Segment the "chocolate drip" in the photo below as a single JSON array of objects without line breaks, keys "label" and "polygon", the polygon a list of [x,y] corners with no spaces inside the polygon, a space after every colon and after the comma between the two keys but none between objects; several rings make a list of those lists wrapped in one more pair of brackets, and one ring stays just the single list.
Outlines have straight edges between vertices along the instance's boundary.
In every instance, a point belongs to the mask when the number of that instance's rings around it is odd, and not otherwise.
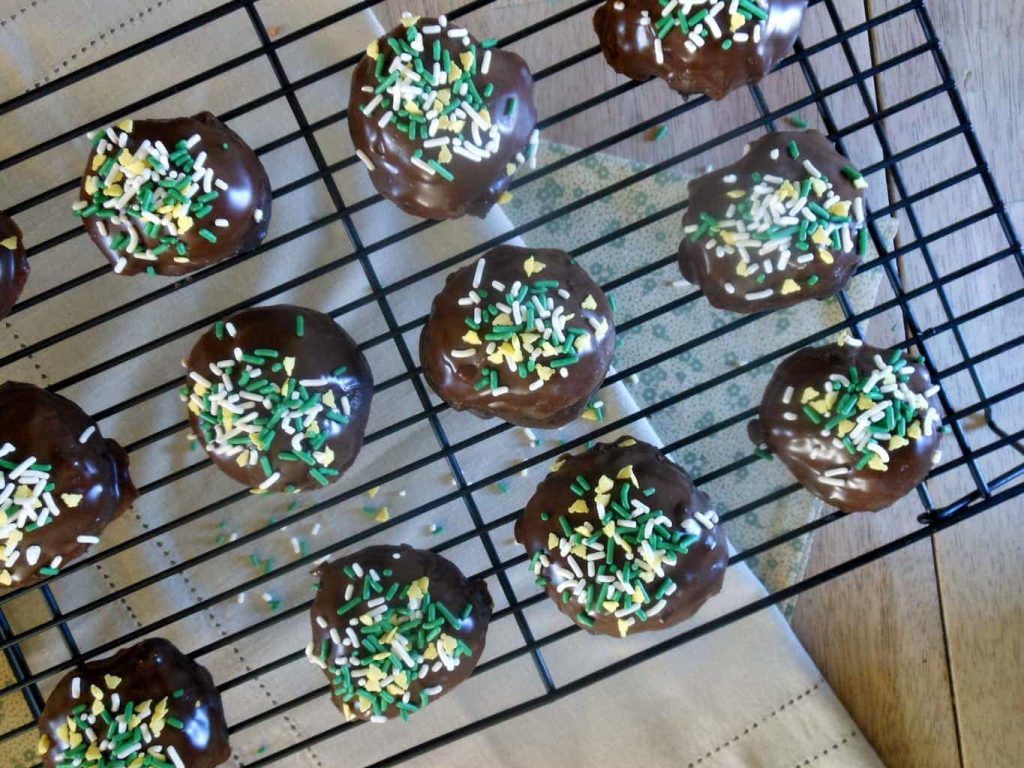
[{"label": "chocolate drip", "polygon": [[[814,408],[827,393],[824,385],[833,375],[849,379],[852,367],[864,381],[877,366],[876,355],[887,365],[891,360],[893,352],[866,345],[855,346],[847,344],[803,349],[784,360],[776,370],[765,390],[756,419],[747,426],[752,441],[778,456],[803,486],[830,505],[847,512],[880,510],[893,504],[926,478],[933,464],[941,434],[936,420],[932,429],[922,429],[919,437],[913,437],[921,427],[904,426],[906,444],[895,448],[889,437],[878,441],[889,457],[886,470],[872,452],[851,452],[839,438],[846,425],[829,423],[840,407],[838,401],[824,414]],[[914,367],[906,383],[912,392],[922,394],[932,389],[929,374],[922,364],[904,361],[903,366]],[[931,393],[926,399],[931,409],[938,405]],[[848,417],[853,425],[861,408]],[[834,380],[837,388],[844,387],[841,381]],[[885,421],[872,422],[884,428]],[[815,419],[808,415],[808,410],[816,414]]]},{"label": "chocolate drip", "polygon": [[[398,116],[381,126],[381,121],[392,108],[391,96],[386,92],[376,108],[369,109],[378,91],[378,61],[367,54],[357,65],[353,75],[347,122],[355,148],[361,152],[376,191],[410,214],[429,219],[457,218],[467,214],[483,217],[508,188],[516,168],[523,163],[528,146],[537,121],[533,98],[533,79],[527,64],[518,54],[485,47],[470,35],[452,38],[445,29],[429,35],[422,30],[439,27],[438,19],[422,18],[415,24],[424,43],[423,65],[426,70],[433,70],[435,40],[443,54],[460,66],[463,55],[475,49],[473,88],[480,93],[501,139],[496,149],[487,157],[476,162],[455,152],[444,168],[452,178],[423,164],[436,160],[438,148],[425,148],[420,134],[413,140],[399,125],[407,126],[408,118]],[[408,27],[401,24],[375,43],[383,72],[388,72],[394,55],[389,39],[408,40]],[[469,116],[463,136],[469,141],[473,116]],[[433,138],[455,138],[442,129],[434,133]],[[487,74],[481,72],[485,55],[489,58]]]},{"label": "chocolate drip", "polygon": [[[652,445],[624,437],[615,443],[600,443],[578,455],[563,455],[532,497],[515,527],[515,539],[525,546],[541,583],[560,610],[586,631],[618,637],[672,626],[692,616],[708,599],[720,591],[728,559],[726,539],[706,494],[696,489],[688,475]],[[612,504],[621,504],[621,489],[624,483],[630,484],[630,505],[635,501],[654,510],[661,510],[671,523],[658,523],[669,533],[686,532],[674,545],[680,547],[675,565],[662,561],[663,574],[675,584],[674,591],[662,593],[664,578],[658,576],[643,585],[651,599],[643,601],[643,610],[653,613],[645,621],[635,612],[618,617],[599,600],[601,585],[593,579],[594,593],[560,585],[575,578],[590,584],[586,559],[560,543],[567,531],[589,523],[607,551],[607,536],[600,533],[612,515]],[[628,560],[621,540],[613,548],[611,562],[603,558],[598,565],[609,565],[611,574],[630,562],[635,566],[642,556],[635,545]],[[615,483],[605,506],[605,518],[599,518],[595,494],[603,476]],[[616,597],[620,610],[626,610],[623,588]],[[581,574],[576,574],[569,558],[575,558]],[[634,530],[619,525],[618,535]],[[543,555],[551,563],[547,567],[539,560]],[[587,602],[593,598],[593,610],[588,610]],[[631,466],[635,484],[626,470]],[[619,621],[634,621],[627,628]],[[585,546],[588,554],[598,550]],[[664,606],[656,607],[663,598]]]},{"label": "chocolate drip", "polygon": [[[238,451],[211,450],[208,434],[214,422],[231,429],[220,416],[201,416],[190,404],[189,419],[193,431],[210,455],[213,462],[230,477],[251,488],[259,488],[275,473],[279,477],[264,490],[293,492],[313,489],[337,480],[355,459],[361,447],[373,393],[373,375],[356,342],[326,314],[287,304],[239,311],[202,335],[185,362],[188,373],[187,385],[193,398],[203,399],[196,387],[198,376],[220,387],[223,379],[210,368],[224,361],[236,361],[230,377],[235,393],[247,390],[241,382],[244,367],[252,363],[262,374],[248,377],[253,382],[268,382],[279,390],[290,379],[290,393],[305,385],[306,391],[324,406],[315,419],[316,429],[304,424],[307,435],[316,442],[323,433],[330,435],[316,453],[334,452],[326,463],[311,457],[313,450],[299,449],[308,456],[300,457],[294,452],[296,436],[280,425],[273,409],[261,404],[256,410],[262,414],[256,420],[272,422],[273,442],[257,452],[258,460],[240,465]],[[344,414],[343,398],[347,398],[350,413]],[[260,356],[259,350],[270,350],[276,354]],[[293,358],[294,366],[290,373],[285,365]],[[241,447],[247,452],[253,447],[251,442]],[[268,459],[269,473],[260,456]],[[249,360],[236,358],[236,354],[249,356]]]},{"label": "chocolate drip", "polygon": [[29,276],[29,265],[23,244],[21,231],[11,218],[0,212],[0,320],[8,315],[19,297]]},{"label": "chocolate drip", "polygon": [[[407,648],[406,655],[415,663],[401,667],[407,672],[410,709],[405,710],[406,716],[423,707],[423,692],[428,691],[428,703],[449,692],[472,674],[484,650],[487,628],[494,604],[483,579],[467,580],[454,564],[437,554],[403,545],[381,545],[369,547],[320,567],[316,572],[319,588],[311,610],[312,642],[307,652],[311,661],[321,667],[333,686],[332,702],[350,719],[390,718],[403,715],[398,703],[404,696],[396,691],[396,702],[383,705],[377,713],[373,708],[360,709],[356,697],[347,697],[338,692],[344,688],[333,671],[336,656],[351,657],[352,645],[338,645],[334,639],[348,637],[352,628],[362,643],[364,625],[358,617],[370,611],[365,595],[374,600],[383,594],[387,606],[405,610],[408,602],[401,595],[405,586],[427,577],[430,600],[445,607],[435,614],[441,618],[442,636],[447,635],[465,644],[471,653],[460,657],[458,665],[451,670],[434,660],[425,662],[430,669],[421,678],[418,671],[423,665],[414,648]],[[371,660],[364,652],[358,662],[349,660],[349,668],[365,667]],[[379,578],[380,591],[368,585],[372,570]],[[452,626],[444,611],[457,620],[458,630]],[[354,597],[345,599],[349,589]]]},{"label": "chocolate drip", "polygon": [[[191,228],[174,238],[166,227],[158,225],[155,231],[146,231],[147,220],[128,215],[128,223],[116,224],[95,214],[82,216],[87,233],[119,274],[132,275],[153,270],[156,274],[174,276],[186,274],[255,248],[266,237],[271,217],[272,196],[269,179],[255,152],[234,132],[208,111],[190,117],[122,122],[108,130],[116,136],[126,134],[125,147],[133,156],[144,142],[161,142],[173,156],[179,143],[200,137],[187,151],[193,161],[205,152],[205,165],[226,188],[212,183],[207,193],[202,179],[196,182],[200,187],[193,196],[187,216],[193,220]],[[94,167],[98,147],[94,147],[87,162],[79,199],[88,203],[93,199],[87,190],[90,177],[98,177],[104,166]],[[139,244],[134,254],[112,247],[116,240],[124,240],[132,227],[139,233]],[[213,193],[218,195],[208,202],[211,210],[200,218],[196,213],[203,210],[199,198]],[[108,160],[120,157],[122,149],[114,146],[105,153]],[[143,257],[147,249],[161,250],[155,259]],[[165,248],[164,238],[183,243],[183,254],[173,242]],[[217,226],[217,220],[226,220],[228,226]],[[127,205],[139,205],[137,196]],[[108,140],[106,132],[96,141]]]},{"label": "chocolate drip", "polygon": [[[15,503],[4,510],[9,521],[19,520],[16,530],[23,537],[12,541],[13,531],[6,536],[7,563],[0,575],[0,586],[19,587],[53,575],[64,565],[83,554],[110,522],[131,506],[138,494],[129,476],[127,455],[117,442],[101,437],[97,423],[72,401],[27,383],[7,382],[0,386],[0,488],[14,486],[8,498]],[[37,503],[29,504],[29,515],[22,520],[17,501],[34,495]],[[12,479],[11,475],[29,458],[35,459],[31,467],[21,467],[30,474]],[[14,550],[18,552],[17,559],[11,563]],[[41,515],[46,522],[36,526]],[[42,490],[42,480],[49,490]],[[60,558],[54,569],[54,558]]]},{"label": "chocolate drip", "polygon": [[[441,398],[457,410],[467,410],[483,418],[497,417],[514,424],[528,427],[551,428],[563,426],[579,416],[603,381],[615,349],[615,337],[611,307],[605,294],[586,272],[563,251],[500,246],[484,254],[480,284],[474,289],[478,261],[452,272],[441,292],[436,296],[420,340],[420,356],[426,380]],[[563,306],[565,315],[576,315],[566,326],[583,330],[589,340],[585,351],[577,352],[578,362],[553,370],[553,375],[536,389],[537,374],[512,372],[505,361],[498,364],[488,360],[486,335],[493,328],[486,322],[477,335],[481,343],[475,345],[466,341],[475,305],[459,305],[473,291],[484,290],[487,294],[480,307],[508,301],[506,294],[518,281],[523,287],[536,285],[538,281],[550,283],[547,293],[556,306]],[[508,391],[496,396],[494,387],[480,385],[484,370],[494,371],[499,392],[506,387]],[[572,357],[561,353],[552,356],[542,355],[534,362],[547,366],[561,364],[553,361]],[[528,275],[524,265],[531,259],[531,270],[539,263],[544,268]],[[494,288],[494,280],[505,288]],[[568,291],[568,299],[557,291]],[[564,379],[558,370],[568,371]],[[522,306],[533,303],[528,298]]]},{"label": "chocolate drip", "polygon": [[[661,78],[673,89],[685,96],[703,93],[714,99],[721,99],[737,87],[758,82],[790,51],[796,39],[808,0],[767,0],[767,19],[755,22],[751,17],[738,30],[740,37],[735,37],[730,31],[728,7],[715,18],[722,37],[716,38],[707,22],[702,23],[709,32],[699,47],[688,39],[694,28],[688,25],[686,33],[677,23],[664,36],[659,36],[666,3],[655,0],[609,0],[595,12],[594,24],[605,58],[614,70],[632,79],[644,81],[654,77]],[[692,8],[688,18],[693,19],[705,8]],[[680,10],[677,6],[669,16],[679,19]],[[660,42],[661,53],[659,61],[658,47]]]},{"label": "chocolate drip", "polygon": [[[854,218],[862,212],[863,178],[824,136],[814,130],[771,133],[752,143],[747,153],[733,165],[714,171],[689,182],[689,205],[683,219],[685,235],[679,247],[678,263],[683,277],[700,287],[712,306],[734,312],[750,313],[780,309],[811,299],[823,299],[839,293],[852,276],[868,243],[859,237],[864,221]],[[737,252],[720,255],[718,249],[727,244],[720,233],[708,229],[707,222],[729,220],[729,211],[736,211],[742,202],[751,200],[754,188],[776,178],[791,182],[799,195],[813,177],[809,164],[833,186],[824,196],[811,189],[805,196],[809,201],[803,210],[823,207],[833,194],[850,205],[847,239],[838,228],[839,248],[830,239],[819,244],[797,224],[787,227],[795,230],[788,244],[761,254],[761,244],[748,246],[749,273]],[[807,220],[802,210],[790,218],[801,223]],[[784,265],[781,254],[788,250]],[[806,242],[799,246],[801,235]]]},{"label": "chocolate drip", "polygon": [[[102,705],[110,718],[123,717],[130,703],[134,712],[147,712],[143,705],[148,702],[151,715],[140,718],[152,734],[154,723],[164,722],[160,735],[147,744],[139,737],[142,749],[132,753],[125,766],[155,746],[159,746],[165,761],[145,764],[175,766],[168,754],[173,750],[186,768],[213,768],[230,758],[227,729],[220,697],[209,672],[183,654],[168,640],[153,638],[119,651],[111,657],[85,664],[82,668],[69,673],[57,684],[47,701],[39,722],[42,739],[44,767],[53,768],[71,764],[71,758],[64,756],[67,746],[59,735],[75,709],[85,706],[90,714],[95,700],[93,688],[103,694]],[[106,719],[97,714],[93,730],[102,736],[107,732]],[[127,750],[134,742],[129,728],[120,747]],[[155,714],[160,702],[165,702],[166,716],[162,718]],[[107,749],[103,754],[109,761],[102,765],[119,764]],[[85,765],[100,765],[87,759]],[[114,708],[114,695],[118,698],[118,707]],[[87,736],[82,744],[93,743]]]}]

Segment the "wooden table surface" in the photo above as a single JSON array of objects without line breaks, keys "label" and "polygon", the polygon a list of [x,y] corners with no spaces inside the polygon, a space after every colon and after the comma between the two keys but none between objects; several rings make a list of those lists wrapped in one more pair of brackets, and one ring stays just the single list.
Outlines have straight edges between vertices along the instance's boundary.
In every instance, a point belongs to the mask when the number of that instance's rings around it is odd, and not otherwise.
[{"label": "wooden table surface", "polygon": [[[796,631],[885,763],[899,768],[960,766],[998,768],[1022,765],[1024,746],[1024,551],[1018,531],[1022,505],[1013,502],[802,595],[793,614]],[[1020,229],[1024,215],[1019,116],[1024,110],[1024,22],[1015,4],[964,0],[932,0],[929,9],[995,175]],[[809,569],[814,573],[916,529],[920,503],[910,500],[880,514],[850,516],[823,529],[816,537]],[[756,104],[744,91],[719,104],[694,112],[661,143],[642,138],[616,144],[610,151],[648,161],[662,159],[720,135],[725,129],[757,118]],[[655,82],[588,110],[586,119],[553,126],[547,137],[582,147],[679,103],[669,91]],[[539,94],[541,115],[550,114],[624,82],[595,56],[561,74]],[[911,12],[871,33],[851,38],[848,51],[863,69],[925,42],[916,16]],[[943,96],[886,120],[884,132],[896,152],[952,126],[948,100]],[[553,0],[500,0],[466,20],[482,34],[509,32],[509,14],[523,27],[572,4]],[[870,95],[880,106],[895,104],[938,82],[931,58],[926,55],[875,78]],[[935,244],[932,254],[944,274],[1006,245],[997,229],[981,227]],[[976,209],[984,190],[968,183],[921,202],[915,210],[926,233]],[[955,314],[1021,285],[1016,265],[1006,262],[975,277],[969,289],[950,293]],[[913,190],[964,169],[965,145],[954,143],[904,163]],[[774,109],[806,94],[803,78],[795,67],[773,74],[763,88]],[[907,2],[903,0],[833,0],[845,29]],[[514,45],[539,70],[566,54],[558,39],[541,34]],[[1024,379],[1024,362],[1005,356],[984,371],[989,390],[997,392]],[[1018,333],[984,320],[965,329],[966,343],[974,354]],[[829,106],[841,126],[864,116],[863,95],[850,87],[829,98]],[[820,4],[809,13],[802,36],[806,45],[833,36],[835,23]],[[848,137],[847,148],[862,166],[882,158],[877,139],[868,130]],[[384,4],[382,22],[393,23],[403,7],[417,13],[441,13],[451,4],[425,0]],[[902,340],[904,327],[898,314],[874,319],[869,334],[874,343]],[[825,78],[850,76],[838,45],[814,60],[815,70]],[[729,162],[747,136],[696,157],[684,170]],[[905,283],[914,287],[930,280],[923,261],[915,252],[899,264]],[[559,24],[559,35],[590,35],[590,12],[577,14]],[[933,339],[929,352],[949,364],[959,360],[948,334]],[[1022,427],[1019,407],[995,409],[997,418],[1014,430]],[[969,402],[969,385],[958,379],[948,383],[954,402]],[[876,208],[894,199],[883,183],[873,185],[871,202]],[[926,303],[919,310],[925,327],[944,318]],[[1012,457],[1003,452],[985,470],[993,472],[1012,466]],[[910,222],[901,214],[901,243],[915,239]],[[970,424],[972,438],[983,439],[984,422]],[[935,493],[952,492],[944,481],[935,483]],[[880,301],[892,295],[883,284]]]}]

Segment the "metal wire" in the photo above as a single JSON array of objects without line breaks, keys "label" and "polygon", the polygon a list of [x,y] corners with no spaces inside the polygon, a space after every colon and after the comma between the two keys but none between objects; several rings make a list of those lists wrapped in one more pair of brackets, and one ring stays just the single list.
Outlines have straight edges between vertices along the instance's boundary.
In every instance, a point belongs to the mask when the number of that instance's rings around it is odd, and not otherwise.
[{"label": "metal wire", "polygon": [[[284,98],[298,127],[256,149],[260,156],[302,140],[315,162],[316,170],[274,189],[275,198],[321,183],[331,199],[331,213],[264,243],[259,249],[153,290],[1,357],[1,369],[324,227],[340,222],[353,251],[208,316],[203,316],[49,385],[52,391],[65,390],[111,368],[197,332],[231,311],[260,303],[350,265],[359,265],[372,291],[328,312],[334,318],[373,304],[384,319],[387,330],[361,344],[364,351],[389,342],[397,348],[404,370],[374,386],[377,393],[408,382],[422,410],[367,435],[368,444],[425,423],[439,448],[402,466],[386,468],[358,485],[285,515],[281,519],[67,611],[60,607],[50,585],[199,520],[249,495],[240,490],[81,559],[40,585],[19,588],[0,596],[0,645],[17,680],[0,690],[0,698],[20,692],[34,718],[42,708],[39,682],[288,573],[458,500],[466,506],[473,527],[437,545],[436,552],[478,540],[490,564],[478,576],[496,578],[507,604],[494,619],[513,618],[522,643],[478,666],[477,676],[527,655],[533,660],[545,693],[394,754],[374,764],[390,766],[544,705],[918,541],[1024,493],[1024,461],[994,477],[986,477],[981,460],[1006,448],[1021,453],[1022,432],[1010,432],[996,423],[992,407],[1024,396],[1024,383],[990,395],[978,366],[1024,346],[1024,336],[1016,336],[973,354],[961,330],[967,322],[999,312],[1024,299],[1024,289],[1012,290],[985,304],[957,315],[946,288],[994,265],[1012,261],[1024,276],[1021,246],[982,153],[923,1],[912,0],[846,29],[832,0],[811,1],[827,15],[835,34],[811,46],[799,44],[779,68],[798,70],[809,93],[773,110],[758,86],[751,88],[757,118],[552,210],[510,231],[385,285],[369,257],[436,226],[424,221],[367,243],[352,217],[382,200],[378,194],[346,202],[333,175],[359,162],[352,154],[329,164],[316,133],[346,120],[345,108],[313,121],[305,115],[297,92],[355,65],[358,55],[291,80],[278,53],[285,47],[380,3],[361,2],[272,40],[254,0],[237,0],[220,6],[0,104],[0,116],[60,93],[72,85],[239,11],[247,16],[259,45],[182,81],[0,160],[0,172],[46,153],[89,130],[260,59],[269,64],[278,86],[221,115],[228,121]],[[897,193],[891,204],[871,211],[869,231],[881,256],[858,271],[882,270],[893,296],[859,312],[840,294],[843,320],[618,419],[599,424],[590,433],[472,482],[465,476],[458,454],[511,429],[507,424],[490,425],[463,439],[451,440],[439,417],[449,406],[432,403],[404,336],[424,323],[425,315],[400,323],[390,302],[394,294],[508,239],[538,229],[750,132],[774,129],[782,118],[806,109],[816,109],[829,136],[840,147],[857,132],[871,130],[883,157],[863,170],[866,175],[884,171]],[[961,359],[941,369],[929,364],[934,381],[967,374],[975,396],[957,406],[944,396],[942,402],[960,454],[936,467],[933,478],[964,469],[975,487],[939,508],[923,485],[921,526],[909,534],[570,683],[556,686],[542,649],[579,631],[575,625],[535,638],[524,611],[546,599],[542,592],[518,598],[506,574],[527,559],[520,553],[503,561],[492,535],[515,520],[519,509],[485,522],[472,493],[536,465],[780,359],[798,349],[892,310],[901,312],[908,333],[902,347],[924,350],[941,334],[951,335]],[[294,524],[438,461],[447,463],[455,488],[369,529],[335,541],[277,568],[84,651],[79,648],[70,623],[175,575],[271,536],[280,526]],[[695,97],[515,179],[513,189],[529,184],[708,104]],[[997,220],[1007,246],[944,275],[937,269],[933,244],[991,220]],[[891,146],[883,123],[933,99],[949,102],[957,124],[898,152]],[[971,167],[925,188],[912,192],[901,167],[909,160],[947,141],[965,141]],[[986,195],[981,209],[928,233],[922,225],[917,207],[950,186],[980,180]],[[869,67],[860,67],[850,40],[912,17],[926,41]],[[932,57],[940,82],[894,104],[878,105],[870,90],[876,77],[922,57]],[[738,317],[608,376],[610,385],[748,326],[762,316]],[[189,653],[199,659],[245,637],[307,614],[311,601],[305,601],[231,632]],[[606,233],[571,251],[585,265],[588,254],[613,241],[686,210],[680,201]],[[70,657],[43,670],[30,669],[22,643],[56,628]],[[4,610],[11,602],[35,593],[41,595],[51,618],[19,631],[12,630]],[[731,563],[741,562],[834,523],[843,515],[833,512],[733,555]],[[13,315],[60,298],[108,273],[100,266],[20,301]],[[541,128],[555,126],[642,85],[629,81],[541,119]],[[601,0],[584,0],[499,39],[502,46],[515,43],[595,7]],[[229,726],[233,734],[244,731],[327,694],[317,688]],[[755,409],[745,409],[666,445],[673,452],[748,421]],[[250,768],[270,765],[356,726],[340,725],[245,764]],[[180,386],[177,378],[135,394],[93,415],[101,420],[128,411]],[[849,88],[859,95],[866,117],[841,126],[830,110],[829,98]],[[701,299],[693,291],[617,325],[620,333],[637,328]],[[851,75],[823,87],[813,57],[832,48],[840,52]],[[724,524],[792,495],[801,487],[793,482],[722,514]],[[900,246],[886,250],[875,222],[897,213],[907,220],[911,230]],[[219,684],[225,692],[302,658],[302,652],[292,652]],[[632,284],[674,263],[671,252],[604,284],[606,291]],[[8,207],[16,215],[75,190],[74,178]],[[897,268],[899,258],[916,254],[928,270],[928,283],[906,287]],[[155,479],[139,489],[143,497],[197,472],[211,464],[204,459]],[[600,54],[591,45],[534,74],[538,82]],[[131,454],[188,428],[184,419],[139,438],[125,447]],[[995,437],[980,447],[967,435],[962,421],[982,413]],[[32,259],[83,234],[77,226],[29,248]],[[755,458],[741,458],[695,479],[705,485],[749,466]],[[939,303],[942,320],[924,325],[913,302],[930,297]],[[33,719],[0,733],[0,743],[33,730]],[[493,0],[475,0],[447,14],[453,20],[487,5]]]}]

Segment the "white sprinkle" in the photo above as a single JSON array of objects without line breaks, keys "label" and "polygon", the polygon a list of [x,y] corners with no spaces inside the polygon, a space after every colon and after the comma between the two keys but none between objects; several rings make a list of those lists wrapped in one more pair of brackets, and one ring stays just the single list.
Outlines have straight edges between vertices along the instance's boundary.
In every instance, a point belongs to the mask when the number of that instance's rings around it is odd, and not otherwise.
[{"label": "white sprinkle", "polygon": [[774,293],[773,288],[760,291],[747,293],[745,297],[747,301],[755,301],[765,299],[771,297]]},{"label": "white sprinkle", "polygon": [[86,430],[85,429],[79,438],[80,444],[85,444],[90,438],[96,430],[95,426],[89,426]]},{"label": "white sprinkle", "polygon": [[797,421],[797,415],[792,412],[786,412],[783,414],[783,418],[788,421]]},{"label": "white sprinkle", "polygon": [[472,357],[476,355],[476,350],[472,349],[455,349],[450,352],[452,358],[468,358]]},{"label": "white sprinkle", "polygon": [[267,478],[258,486],[260,490],[267,490],[277,482],[280,477],[280,472],[274,472],[271,476]]},{"label": "white sprinkle", "polygon": [[787,404],[788,405],[791,401],[794,393],[794,389],[792,386],[788,386],[784,392],[782,399],[783,404]]},{"label": "white sprinkle", "polygon": [[77,537],[77,542],[82,544],[93,545],[99,543],[100,539],[96,536],[88,535],[81,535]]},{"label": "white sprinkle", "polygon": [[28,548],[25,553],[27,565],[33,566],[37,563],[41,553],[40,547],[35,545]]},{"label": "white sprinkle", "polygon": [[185,764],[179,756],[174,746],[172,745],[167,745],[166,752],[169,757],[176,768],[186,768]]},{"label": "white sprinkle", "polygon": [[485,264],[485,258],[480,258],[477,263],[472,286],[475,289],[479,288],[483,275]]},{"label": "white sprinkle", "polygon": [[371,159],[361,149],[357,149],[356,152],[357,156],[371,173],[375,170],[375,165]]}]

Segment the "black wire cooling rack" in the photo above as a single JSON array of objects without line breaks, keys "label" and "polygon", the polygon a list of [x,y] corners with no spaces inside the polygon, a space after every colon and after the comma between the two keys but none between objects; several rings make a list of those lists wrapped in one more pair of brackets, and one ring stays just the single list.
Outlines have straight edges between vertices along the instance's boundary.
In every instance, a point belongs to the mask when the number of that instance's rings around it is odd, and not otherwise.
[{"label": "black wire cooling rack", "polygon": [[[292,128],[258,147],[261,157],[295,144],[306,147],[314,168],[274,187],[275,200],[319,184],[329,199],[328,212],[266,242],[257,251],[177,281],[154,281],[111,307],[27,342],[0,358],[5,378],[63,343],[204,282],[274,248],[338,224],[351,250],[215,314],[262,302],[348,267],[361,269],[370,291],[330,311],[335,318],[365,307],[378,311],[384,327],[361,343],[367,351],[391,342],[401,363],[393,375],[378,378],[377,393],[407,385],[413,410],[368,436],[368,445],[425,426],[436,440],[437,450],[400,466],[380,462],[348,487],[239,536],[221,536],[197,553],[68,608],[58,600],[62,585],[120,556],[146,558],[146,548],[249,497],[243,490],[177,511],[82,559],[40,585],[15,590],[0,598],[0,644],[17,681],[0,689],[0,697],[22,696],[31,718],[0,733],[0,743],[31,733],[44,700],[40,686],[87,660],[196,616],[246,590],[256,594],[282,572],[304,573],[319,559],[412,520],[423,520],[446,504],[463,504],[469,526],[434,547],[441,552],[475,541],[485,556],[479,574],[498,583],[495,625],[510,617],[519,633],[515,642],[480,664],[477,677],[521,659],[531,659],[540,679],[539,693],[376,759],[374,765],[393,765],[562,697],[932,535],[1023,493],[1020,426],[1003,429],[994,408],[1020,402],[1021,382],[992,395],[985,387],[986,368],[1024,345],[1014,317],[1024,296],[1019,280],[1007,280],[995,297],[964,310],[950,294],[996,265],[1024,277],[1021,248],[972,128],[923,1],[893,2],[863,22],[846,25],[836,0],[812,0],[810,11],[829,32],[817,40],[804,39],[778,68],[804,85],[784,100],[766,96],[763,85],[748,89],[756,115],[593,193],[577,197],[490,241],[479,243],[395,280],[382,278],[373,256],[439,226],[422,220],[374,240],[367,235],[358,215],[381,201],[377,194],[344,200],[338,174],[359,164],[352,151],[331,162],[321,143],[323,132],[345,123],[345,108],[309,120],[300,92],[355,65],[358,53],[297,77],[289,75],[290,47],[323,31],[340,29],[358,13],[381,3],[361,2],[282,34],[265,23],[258,0],[225,3],[0,104],[0,116],[58,102],[67,89],[170,46],[236,13],[249,23],[256,43],[212,66],[0,159],[0,172],[40,159],[93,129],[249,67],[269,66],[272,88],[219,115],[230,122],[282,104],[294,121]],[[424,298],[407,321],[396,309],[396,295],[475,256],[496,243],[579,214],[597,200],[703,156],[734,140],[778,127],[798,113],[811,114],[840,147],[866,135],[881,151],[864,172],[888,183],[890,201],[871,210],[870,234],[881,255],[860,269],[881,271],[886,292],[874,306],[856,309],[845,293],[838,298],[844,319],[700,383],[534,455],[529,460],[473,480],[458,454],[511,428],[487,423],[468,436],[453,435],[441,418],[447,407],[426,390],[407,335],[423,323]],[[918,494],[923,511],[911,532],[612,664],[557,684],[543,651],[578,631],[574,626],[536,634],[526,611],[546,599],[541,592],[519,595],[507,575],[526,561],[522,553],[504,556],[494,534],[512,523],[519,510],[495,516],[482,509],[475,492],[683,401],[704,387],[718,386],[845,329],[860,334],[866,322],[896,312],[907,334],[903,347],[915,347],[927,356],[933,380],[960,383],[958,396],[942,395],[951,430],[946,458]],[[381,525],[333,540],[316,539],[317,551],[299,550],[291,563],[205,596],[194,595],[153,621],[134,616],[135,626],[81,648],[75,622],[105,620],[103,610],[224,555],[258,545],[284,525],[296,525],[386,483],[397,483],[438,461],[451,472],[450,486]],[[154,327],[144,342],[48,384],[56,392],[88,385],[109,370],[153,351],[172,355],[216,318],[182,313],[173,327]],[[534,169],[512,183],[513,191],[658,127],[715,106],[700,98],[682,102]],[[201,661],[232,644],[292,621],[304,633],[308,600],[277,611],[248,614],[249,621],[188,652]],[[107,266],[77,272],[23,298],[13,314],[55,306],[110,276]],[[720,326],[610,375],[609,385],[743,329],[757,318],[725,316]],[[524,27],[510,11],[499,44],[507,47],[591,13],[598,0],[564,4]],[[949,128],[934,133],[922,126],[919,142],[894,147],[885,125],[925,105],[940,105],[952,115]],[[541,117],[542,131],[581,119],[637,88],[663,88],[618,80],[618,85]],[[943,225],[929,228],[919,210],[951,188],[974,184],[975,211],[952,211]],[[1000,244],[954,270],[936,252],[946,238],[996,234]],[[244,759],[247,768],[276,764],[354,727],[340,724]],[[601,56],[591,35],[565,42],[562,60],[535,71],[539,93],[560,72]],[[327,696],[321,686],[229,724],[235,737]],[[886,59],[862,65],[854,47],[899,25],[910,32],[907,47]],[[299,644],[228,679],[217,679],[227,692],[303,661]],[[921,185],[907,181],[908,169],[937,149],[958,154],[961,169]],[[93,415],[113,421],[178,388],[177,378],[140,389]],[[876,78],[912,63],[931,73],[905,84],[899,100],[882,105],[875,89]],[[616,228],[573,251],[582,254],[683,211],[683,201]],[[737,553],[731,562],[743,562],[841,518],[834,512]],[[76,191],[78,179],[70,179],[6,207],[19,217]],[[200,459],[144,482],[139,506],[145,511],[148,497],[208,467]],[[670,452],[746,422],[754,409],[744,408],[666,446]],[[978,352],[966,336],[970,323],[998,316],[1009,334]],[[622,334],[701,299],[690,292],[618,324]],[[33,263],[82,234],[70,217],[67,228],[39,242],[29,233]],[[727,524],[799,491],[790,483],[722,515]],[[605,284],[609,291],[672,267],[675,254],[668,253]],[[184,430],[180,419],[126,445],[131,455]],[[55,662],[33,666],[27,645],[44,637],[61,651]],[[903,223],[902,240],[886,250],[878,223],[893,215]],[[696,478],[699,484],[728,477],[756,461],[745,457]],[[836,115],[834,98],[853,93],[862,111],[851,121]],[[963,481],[939,503],[928,487],[954,474]],[[907,258],[923,264],[928,280],[908,283],[902,267]],[[16,613],[32,599],[44,608],[27,626]],[[467,16],[492,2],[477,0],[450,11],[451,19]],[[826,53],[843,71],[820,71]]]}]

